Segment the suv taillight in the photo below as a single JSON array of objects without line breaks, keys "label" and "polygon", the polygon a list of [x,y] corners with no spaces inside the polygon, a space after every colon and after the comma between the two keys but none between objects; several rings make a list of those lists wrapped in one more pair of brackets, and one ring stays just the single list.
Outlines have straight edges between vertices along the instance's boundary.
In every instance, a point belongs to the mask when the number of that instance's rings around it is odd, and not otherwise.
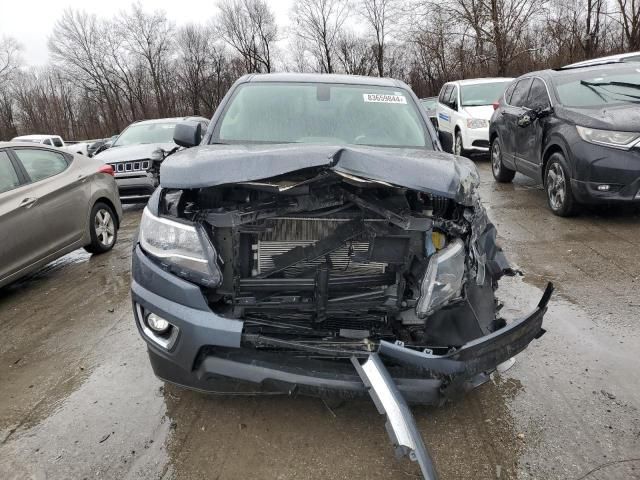
[{"label": "suv taillight", "polygon": [[498,109],[500,104],[498,100],[497,100],[492,103],[492,105],[494,110],[497,110]]},{"label": "suv taillight", "polygon": [[101,166],[98,171],[100,173],[105,173],[109,175],[114,176],[115,174],[114,170],[112,166],[108,164],[104,164],[106,165]]}]

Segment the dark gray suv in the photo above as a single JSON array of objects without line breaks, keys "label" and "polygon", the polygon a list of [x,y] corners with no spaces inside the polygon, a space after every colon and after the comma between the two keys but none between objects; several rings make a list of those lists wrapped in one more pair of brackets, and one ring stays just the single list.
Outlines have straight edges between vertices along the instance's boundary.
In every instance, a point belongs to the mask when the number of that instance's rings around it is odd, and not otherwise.
[{"label": "dark gray suv", "polygon": [[517,79],[500,99],[490,123],[491,155],[494,178],[500,182],[510,182],[517,171],[543,183],[547,194],[548,205],[554,214],[567,217],[576,213],[580,204],[595,203],[640,203],[640,72],[636,64],[614,63],[594,66],[572,67],[528,73]]}]

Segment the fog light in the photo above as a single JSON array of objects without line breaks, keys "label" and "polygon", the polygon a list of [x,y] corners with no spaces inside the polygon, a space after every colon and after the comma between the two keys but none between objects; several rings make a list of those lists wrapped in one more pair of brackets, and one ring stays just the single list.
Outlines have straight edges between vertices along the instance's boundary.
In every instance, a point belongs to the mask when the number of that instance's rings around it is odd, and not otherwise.
[{"label": "fog light", "polygon": [[169,322],[153,313],[149,313],[146,319],[148,325],[154,332],[159,333],[165,333],[171,326]]},{"label": "fog light", "polygon": [[148,311],[145,311],[141,305],[136,303],[135,308],[137,313],[136,317],[136,321],[144,338],[158,346],[167,350],[171,350],[174,346],[178,338],[180,329],[177,325],[170,323],[162,317]]},{"label": "fog light", "polygon": [[597,189],[600,191],[605,192],[609,191],[610,189],[610,185],[606,184],[600,184],[602,185],[598,185]]}]

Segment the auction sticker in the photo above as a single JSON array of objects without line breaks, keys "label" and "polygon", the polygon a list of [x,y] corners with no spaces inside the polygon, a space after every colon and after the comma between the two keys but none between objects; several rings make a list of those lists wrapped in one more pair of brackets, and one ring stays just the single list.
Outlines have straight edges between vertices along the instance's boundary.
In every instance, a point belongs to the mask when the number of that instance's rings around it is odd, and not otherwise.
[{"label": "auction sticker", "polygon": [[407,101],[405,97],[401,95],[387,94],[368,94],[363,94],[364,102],[371,103],[380,103],[403,104],[407,104]]}]

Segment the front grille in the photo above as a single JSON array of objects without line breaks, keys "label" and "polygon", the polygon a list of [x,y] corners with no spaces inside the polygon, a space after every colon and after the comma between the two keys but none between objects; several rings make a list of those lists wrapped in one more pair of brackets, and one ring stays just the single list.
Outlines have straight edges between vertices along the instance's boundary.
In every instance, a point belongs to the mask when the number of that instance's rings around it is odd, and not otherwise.
[{"label": "front grille", "polygon": [[113,164],[111,165],[116,173],[144,172],[149,168],[150,162],[149,160],[137,160],[133,161],[122,162]]}]

